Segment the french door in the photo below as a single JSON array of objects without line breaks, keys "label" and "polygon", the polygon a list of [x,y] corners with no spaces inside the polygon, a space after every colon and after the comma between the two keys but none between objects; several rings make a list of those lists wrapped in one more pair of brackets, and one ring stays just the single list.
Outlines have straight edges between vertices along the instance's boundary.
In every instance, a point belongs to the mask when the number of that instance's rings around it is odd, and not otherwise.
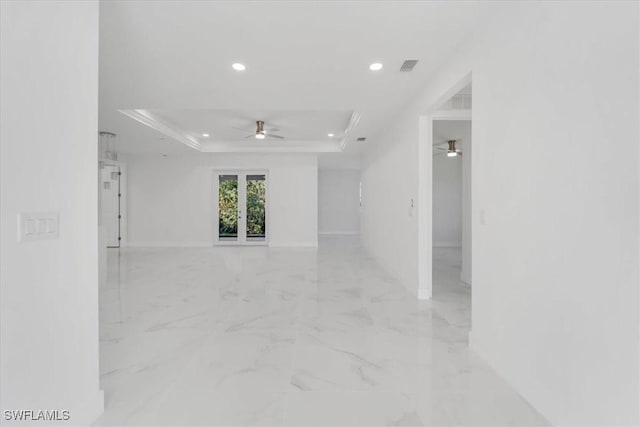
[{"label": "french door", "polygon": [[101,220],[106,230],[107,247],[112,248],[119,248],[121,240],[121,211],[121,197],[120,178],[121,174],[119,166],[111,165],[105,165],[101,170],[101,190],[100,194],[101,200]]},{"label": "french door", "polygon": [[267,244],[268,233],[267,220],[268,216],[267,207],[267,173],[263,171],[214,171],[214,243],[222,245],[255,244],[253,245]]}]

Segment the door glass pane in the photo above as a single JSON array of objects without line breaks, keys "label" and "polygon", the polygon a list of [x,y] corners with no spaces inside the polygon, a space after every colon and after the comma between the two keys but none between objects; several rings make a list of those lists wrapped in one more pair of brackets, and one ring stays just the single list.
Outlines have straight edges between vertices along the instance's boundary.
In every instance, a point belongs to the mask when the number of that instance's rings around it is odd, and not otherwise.
[{"label": "door glass pane", "polygon": [[219,241],[236,241],[238,238],[238,175],[219,175],[219,192],[218,197],[219,219]]},{"label": "door glass pane", "polygon": [[247,175],[246,180],[246,196],[247,204],[246,215],[247,225],[246,230],[247,236],[247,240],[256,241],[264,241],[266,236],[265,206],[266,198],[265,175]]},{"label": "door glass pane", "polygon": [[106,247],[116,248],[120,247],[120,200],[119,181],[120,177],[117,166],[105,165],[101,173],[102,184],[100,206],[101,223],[106,231]]}]

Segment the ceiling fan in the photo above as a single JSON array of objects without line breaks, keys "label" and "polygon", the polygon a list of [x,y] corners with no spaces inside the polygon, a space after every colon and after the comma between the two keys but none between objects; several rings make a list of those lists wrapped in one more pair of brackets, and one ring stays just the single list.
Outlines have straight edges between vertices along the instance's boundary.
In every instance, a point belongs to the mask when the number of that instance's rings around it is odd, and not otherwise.
[{"label": "ceiling fan", "polygon": [[457,140],[449,140],[445,142],[433,146],[436,151],[440,151],[435,154],[437,155],[443,155],[446,153],[447,157],[451,157],[462,156],[462,151],[456,148],[456,144]]},{"label": "ceiling fan", "polygon": [[[257,120],[256,123],[256,128],[255,132],[245,137],[245,139],[252,138],[261,140],[266,138],[277,139],[285,139],[285,137],[274,134],[280,130],[277,128],[273,128],[265,129],[265,121]],[[245,131],[247,129],[233,128],[239,130]]]}]

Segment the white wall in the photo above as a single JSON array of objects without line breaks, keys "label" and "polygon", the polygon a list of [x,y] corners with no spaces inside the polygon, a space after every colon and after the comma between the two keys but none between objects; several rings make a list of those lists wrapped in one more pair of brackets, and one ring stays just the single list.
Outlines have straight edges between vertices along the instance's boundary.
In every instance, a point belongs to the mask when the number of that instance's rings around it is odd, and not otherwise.
[{"label": "white wall", "polygon": [[433,161],[433,247],[461,247],[462,243],[462,156],[450,158],[445,155],[435,155]]},{"label": "white wall", "polygon": [[353,169],[318,169],[318,220],[319,234],[359,234],[360,228],[360,209],[359,202],[360,180],[360,171]]},{"label": "white wall", "polygon": [[[634,2],[538,2],[510,4],[492,3],[494,19],[433,76],[423,91],[363,156],[364,210],[361,217],[364,246],[411,290],[416,293],[418,256],[416,215],[406,208],[411,198],[418,198],[417,166],[419,118],[469,73],[473,72],[473,201],[473,268],[472,347],[555,425],[605,425],[638,423],[638,65],[638,4]],[[382,225],[392,219],[398,222],[392,235]],[[398,192],[387,191],[392,177]],[[486,212],[486,225],[480,224],[480,211]]]},{"label": "white wall", "polygon": [[172,155],[166,158],[158,154],[127,155],[128,184],[129,246],[209,246],[213,244],[213,217],[215,202],[213,192],[213,169],[266,169],[270,172],[268,177],[269,195],[269,216],[268,231],[271,246],[317,246],[318,219],[317,200],[317,160],[315,155],[269,154],[209,154],[195,153]]},{"label": "white wall", "polygon": [[[352,145],[347,145],[345,151],[343,152],[317,153],[318,161],[318,169],[345,169],[360,170],[360,151],[361,146],[355,144],[357,143],[352,143]],[[356,144],[362,144],[361,142]]]},{"label": "white wall", "polygon": [[[373,255],[382,267],[397,278],[412,294],[417,294],[418,246],[417,235],[417,159],[414,143],[418,138],[418,125],[417,118],[410,114],[403,114],[394,122],[388,123],[387,132],[382,136],[373,140],[363,154],[361,175],[362,185],[361,241],[368,252]],[[393,223],[393,227],[387,227],[388,223]]]},{"label": "white wall", "polygon": [[[0,61],[1,123],[1,299],[1,370],[0,393],[2,410],[70,410],[71,424],[87,425],[102,412],[103,397],[99,387],[98,347],[97,165],[98,41],[98,2],[1,2],[1,56]],[[17,216],[19,212],[50,212],[59,212],[59,239],[17,243]]]},{"label": "white wall", "polygon": [[[461,247],[462,243],[462,156],[447,157],[446,152],[440,153],[436,151],[433,158],[433,223],[432,230],[434,247]],[[434,122],[434,132],[440,122]]]}]

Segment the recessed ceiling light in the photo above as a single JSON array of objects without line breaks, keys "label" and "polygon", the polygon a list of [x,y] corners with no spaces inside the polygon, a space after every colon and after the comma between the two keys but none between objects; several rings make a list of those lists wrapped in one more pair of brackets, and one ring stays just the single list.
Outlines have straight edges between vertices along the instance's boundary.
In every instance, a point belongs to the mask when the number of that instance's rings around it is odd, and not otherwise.
[{"label": "recessed ceiling light", "polygon": [[207,133],[203,133],[202,136],[206,138],[210,136],[211,135]]},{"label": "recessed ceiling light", "polygon": [[329,133],[328,136],[329,137],[334,137],[334,134],[333,133]]},{"label": "recessed ceiling light", "polygon": [[237,71],[243,71],[247,68],[246,67],[244,64],[238,63],[234,63],[233,65],[232,63],[232,68]]},{"label": "recessed ceiling light", "polygon": [[373,71],[378,71],[382,69],[383,68],[383,64],[381,63],[372,63],[369,67],[370,70]]}]

